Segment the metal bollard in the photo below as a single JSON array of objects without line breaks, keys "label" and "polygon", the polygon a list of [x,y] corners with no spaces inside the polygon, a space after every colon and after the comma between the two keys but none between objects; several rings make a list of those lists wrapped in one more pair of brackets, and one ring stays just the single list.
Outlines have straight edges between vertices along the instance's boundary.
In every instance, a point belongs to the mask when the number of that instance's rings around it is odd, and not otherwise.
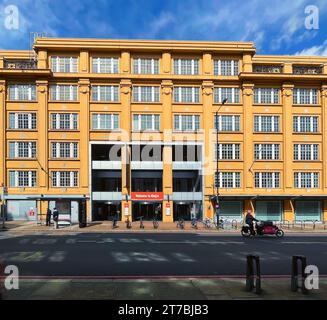
[{"label": "metal bollard", "polygon": [[[246,280],[246,290],[249,291],[253,291],[253,289],[255,289],[255,293],[259,294],[262,292],[261,287],[261,278],[260,263],[259,256],[247,255],[247,259]],[[254,272],[254,262],[255,264],[256,272]]]},{"label": "metal bollard", "polygon": [[[293,256],[292,259],[292,265],[291,284],[291,291],[296,292],[297,292],[300,287],[303,294],[308,293],[308,291],[305,287],[305,280],[306,278],[305,269],[307,265],[306,257],[302,256]],[[299,286],[299,274],[298,261],[300,261],[301,265],[301,283]]]}]

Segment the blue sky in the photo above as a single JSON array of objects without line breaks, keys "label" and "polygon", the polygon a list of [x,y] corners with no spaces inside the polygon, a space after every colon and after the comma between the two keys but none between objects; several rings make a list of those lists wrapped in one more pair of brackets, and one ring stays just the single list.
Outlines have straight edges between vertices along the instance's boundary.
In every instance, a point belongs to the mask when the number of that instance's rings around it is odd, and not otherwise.
[{"label": "blue sky", "polygon": [[[327,0],[170,0],[72,0],[68,1],[56,0],[0,0],[0,49],[29,49],[29,32],[43,32],[55,37],[83,37],[135,39],[164,39],[230,41],[236,40],[254,41],[257,48],[257,52],[261,54],[288,54],[327,55]],[[16,5],[19,13],[19,26],[17,30],[13,29],[9,30],[4,26],[7,16],[5,8],[9,5]],[[319,11],[319,28],[310,30],[305,27],[305,22],[308,15],[304,9],[309,5],[315,5]]]}]

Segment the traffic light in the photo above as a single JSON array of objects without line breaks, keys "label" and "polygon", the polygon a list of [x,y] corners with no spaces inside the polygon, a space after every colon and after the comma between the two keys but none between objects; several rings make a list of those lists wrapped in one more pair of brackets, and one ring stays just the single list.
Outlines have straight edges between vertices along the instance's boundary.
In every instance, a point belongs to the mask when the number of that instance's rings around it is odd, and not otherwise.
[{"label": "traffic light", "polygon": [[210,196],[210,200],[214,203],[219,205],[219,200],[217,195],[212,195],[214,196]]}]

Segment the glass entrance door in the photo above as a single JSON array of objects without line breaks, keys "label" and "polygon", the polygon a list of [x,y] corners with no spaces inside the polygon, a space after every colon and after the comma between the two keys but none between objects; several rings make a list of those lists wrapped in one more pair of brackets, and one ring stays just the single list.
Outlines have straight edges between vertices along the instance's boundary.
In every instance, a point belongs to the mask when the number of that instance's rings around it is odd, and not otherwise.
[{"label": "glass entrance door", "polygon": [[152,221],[156,215],[157,220],[160,221],[162,220],[162,206],[161,202],[134,202],[133,205],[133,214],[132,212],[133,221],[137,221],[142,215],[144,221]]},{"label": "glass entrance door", "polygon": [[174,203],[173,213],[173,217],[174,221],[179,221],[177,220],[182,219],[186,221],[190,221],[191,219],[191,213],[192,203],[180,203],[176,202],[178,203]]},{"label": "glass entrance door", "polygon": [[107,220],[112,221],[114,217],[115,218],[119,220],[121,220],[121,203],[119,202],[94,202],[93,205],[93,220],[96,221],[103,221]]}]

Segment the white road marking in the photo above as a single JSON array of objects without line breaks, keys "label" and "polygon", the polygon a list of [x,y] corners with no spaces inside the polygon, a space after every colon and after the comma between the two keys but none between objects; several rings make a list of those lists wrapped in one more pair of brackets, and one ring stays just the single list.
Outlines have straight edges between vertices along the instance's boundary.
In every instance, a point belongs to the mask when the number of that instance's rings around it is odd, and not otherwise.
[{"label": "white road marking", "polygon": [[313,242],[306,241],[308,242],[302,241],[303,242],[299,241],[284,241],[280,243],[287,244],[327,244],[327,241],[325,242],[311,241]]},{"label": "white road marking", "polygon": [[195,260],[189,256],[185,254],[181,253],[172,253],[172,257],[173,256],[177,259],[183,262],[195,262]]},{"label": "white road marking", "polygon": [[1,234],[0,232],[0,240],[2,240],[14,238],[18,237],[18,235],[8,234],[9,233],[5,234]]}]

